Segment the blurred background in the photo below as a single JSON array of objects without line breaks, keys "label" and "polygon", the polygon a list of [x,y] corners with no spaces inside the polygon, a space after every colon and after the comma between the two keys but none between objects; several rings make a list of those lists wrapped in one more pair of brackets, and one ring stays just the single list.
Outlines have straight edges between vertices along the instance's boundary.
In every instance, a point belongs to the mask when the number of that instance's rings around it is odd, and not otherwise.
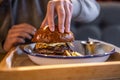
[{"label": "blurred background", "polygon": [[87,40],[88,38],[92,38],[104,41],[110,43],[111,43],[119,47],[120,47],[120,0],[97,0],[99,3],[101,7],[100,15],[97,18],[97,19],[90,23],[86,24],[77,23],[73,23],[71,29],[75,35],[75,38],[78,40]]},{"label": "blurred background", "polygon": [[[72,22],[71,30],[72,30],[75,36],[75,39],[80,40],[87,40],[88,38],[92,38],[100,40],[111,43],[119,47],[120,47],[120,0],[96,0],[99,2],[101,9],[100,14],[93,22],[89,23],[85,24],[87,23],[82,24],[78,22]],[[7,11],[5,7],[2,7],[0,10],[1,10],[0,14],[4,14],[5,12],[6,11]],[[3,1],[5,2],[5,6],[9,5],[8,4],[4,1],[8,1],[6,0]],[[0,0],[0,6],[2,6],[1,2],[4,0],[2,0]],[[1,19],[0,20],[1,23],[0,22],[0,26],[1,24],[3,20]],[[5,17],[3,16],[1,16],[1,18]]]}]

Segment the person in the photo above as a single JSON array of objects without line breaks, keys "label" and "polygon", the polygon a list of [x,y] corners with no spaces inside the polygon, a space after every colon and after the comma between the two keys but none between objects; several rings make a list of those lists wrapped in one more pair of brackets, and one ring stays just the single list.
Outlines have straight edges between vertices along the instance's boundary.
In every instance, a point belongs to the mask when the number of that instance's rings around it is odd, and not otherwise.
[{"label": "person", "polygon": [[12,47],[18,46],[19,44],[23,44],[32,39],[32,36],[35,34],[36,30],[46,25],[49,25],[49,29],[52,31],[54,31],[56,27],[55,26],[57,23],[59,31],[62,33],[66,32],[70,32],[70,26],[71,20],[79,22],[90,22],[94,20],[99,14],[100,10],[100,7],[96,0],[0,0],[0,53],[4,53],[9,51]]}]

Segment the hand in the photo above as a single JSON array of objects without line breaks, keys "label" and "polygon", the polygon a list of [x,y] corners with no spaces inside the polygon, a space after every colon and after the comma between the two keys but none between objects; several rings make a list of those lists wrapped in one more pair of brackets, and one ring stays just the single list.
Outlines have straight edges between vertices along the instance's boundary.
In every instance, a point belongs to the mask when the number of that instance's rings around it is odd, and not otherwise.
[{"label": "hand", "polygon": [[9,31],[4,44],[3,47],[5,51],[8,51],[13,47],[17,46],[18,44],[25,43],[25,39],[31,39],[32,38],[31,35],[34,35],[36,30],[34,27],[28,24],[23,23],[25,24],[15,25],[14,25]]},{"label": "hand", "polygon": [[68,32],[70,32],[70,26],[72,14],[73,9],[72,4],[70,1],[71,0],[50,0],[48,3],[47,7],[47,11],[46,16],[43,22],[42,23],[41,27],[48,25],[49,25],[49,29],[52,31],[56,30],[55,29],[55,25],[54,20],[57,15],[58,17],[58,28],[61,33]]}]

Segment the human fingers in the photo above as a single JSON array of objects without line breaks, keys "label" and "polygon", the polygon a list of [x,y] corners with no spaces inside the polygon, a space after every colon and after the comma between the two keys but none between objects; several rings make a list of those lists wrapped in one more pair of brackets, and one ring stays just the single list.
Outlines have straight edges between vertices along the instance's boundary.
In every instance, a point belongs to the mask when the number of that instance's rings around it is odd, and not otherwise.
[{"label": "human fingers", "polygon": [[12,38],[12,39],[11,43],[12,42],[14,46],[17,46],[18,44],[25,43],[25,40],[24,39],[19,37]]},{"label": "human fingers", "polygon": [[54,1],[49,1],[47,8],[47,17],[49,28],[52,32],[53,31],[55,30],[54,17],[54,12],[55,10],[54,5],[55,7]]},{"label": "human fingers", "polygon": [[8,34],[4,43],[4,48],[7,50],[11,49],[10,48],[14,46],[14,44],[23,43],[25,43],[25,39],[24,41],[25,38],[30,39],[31,39],[31,35],[34,35],[35,34],[35,30],[36,30],[33,26],[26,24],[21,24],[19,25],[15,25],[9,30]]},{"label": "human fingers", "polygon": [[15,28],[17,29],[12,29],[11,32],[11,34],[24,33],[26,33],[30,35],[34,35],[36,31],[34,31],[29,29],[19,28]]},{"label": "human fingers", "polygon": [[3,46],[4,50],[8,52],[13,46],[14,48],[16,44],[16,47],[18,43],[25,43],[25,40],[21,38],[15,37],[17,38],[9,38],[9,36],[8,36],[5,41],[4,45]]},{"label": "human fingers", "polygon": [[[32,37],[30,34],[23,31],[10,30],[9,32],[10,38],[19,37],[25,39],[31,39]],[[34,32],[34,34],[35,34],[35,33]]]},{"label": "human fingers", "polygon": [[73,12],[72,8],[72,4],[69,2],[65,1],[64,5],[65,7],[66,14],[65,23],[65,32],[70,32],[70,27],[72,15],[72,10]]},{"label": "human fingers", "polygon": [[[25,27],[17,26],[18,27],[14,26],[14,28],[11,28],[8,33],[7,38],[8,39],[15,39],[19,38],[26,39],[31,39],[32,37],[31,36],[26,29],[23,28]],[[36,34],[34,33],[33,33],[31,34]]]},{"label": "human fingers", "polygon": [[56,8],[57,8],[58,19],[58,23],[59,31],[62,33],[64,33],[64,28],[65,30],[64,26],[65,20],[65,12],[64,5],[63,1],[59,1],[59,2]]},{"label": "human fingers", "polygon": [[32,35],[34,35],[36,31],[36,28],[31,25],[24,23],[25,24],[14,25],[11,29],[15,32],[24,32],[28,33]]}]

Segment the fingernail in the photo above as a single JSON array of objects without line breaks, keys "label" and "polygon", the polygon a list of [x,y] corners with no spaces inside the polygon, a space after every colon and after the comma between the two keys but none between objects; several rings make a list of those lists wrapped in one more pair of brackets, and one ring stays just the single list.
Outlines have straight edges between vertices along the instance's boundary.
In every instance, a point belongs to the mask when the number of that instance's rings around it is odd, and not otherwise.
[{"label": "fingernail", "polygon": [[63,25],[60,29],[60,32],[63,33],[64,33],[64,32],[65,29]]},{"label": "fingernail", "polygon": [[34,31],[37,31],[35,28]]},{"label": "fingernail", "polygon": [[25,43],[25,40],[22,40],[22,43]]},{"label": "fingernail", "polygon": [[59,32],[64,33],[64,29],[60,29],[62,30]]},{"label": "fingernail", "polygon": [[32,34],[35,35],[35,31],[32,31]]},{"label": "fingernail", "polygon": [[70,29],[67,29],[66,32],[70,32]]},{"label": "fingernail", "polygon": [[55,29],[53,27],[49,29],[52,31],[52,33]]},{"label": "fingernail", "polygon": [[30,36],[27,38],[31,39],[33,37]]}]

